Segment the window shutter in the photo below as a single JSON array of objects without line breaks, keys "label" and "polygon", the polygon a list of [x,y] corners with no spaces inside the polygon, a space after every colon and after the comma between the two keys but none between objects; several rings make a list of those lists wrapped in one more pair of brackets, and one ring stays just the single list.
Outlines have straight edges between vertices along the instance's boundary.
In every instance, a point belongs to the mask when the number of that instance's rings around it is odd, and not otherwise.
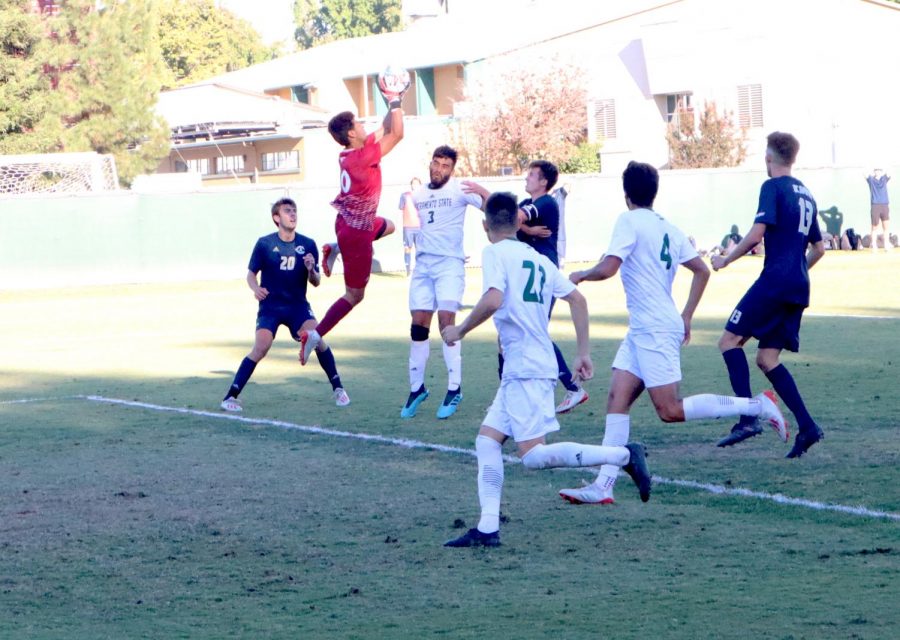
[{"label": "window shutter", "polygon": [[763,115],[762,92],[760,83],[751,85],[744,85],[738,86],[738,102],[739,124],[741,127],[748,128],[760,127],[764,126]]}]

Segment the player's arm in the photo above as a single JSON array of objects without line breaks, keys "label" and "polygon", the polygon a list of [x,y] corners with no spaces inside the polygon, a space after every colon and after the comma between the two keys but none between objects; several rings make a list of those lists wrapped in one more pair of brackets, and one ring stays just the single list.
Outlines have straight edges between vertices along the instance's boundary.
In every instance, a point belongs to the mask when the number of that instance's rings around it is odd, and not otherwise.
[{"label": "player's arm", "polygon": [[315,287],[319,286],[321,279],[321,274],[315,269],[316,261],[312,253],[306,253],[303,259],[304,265],[308,272],[308,280],[311,285]]},{"label": "player's arm", "polygon": [[613,277],[618,271],[623,261],[619,257],[606,255],[595,265],[586,270],[572,272],[569,276],[570,281],[576,285],[584,281],[601,281]]},{"label": "player's arm", "polygon": [[825,254],[825,250],[824,241],[819,241],[811,244],[807,252],[806,258],[807,262],[807,269],[811,269]]},{"label": "player's arm", "polygon": [[552,231],[547,226],[541,225],[529,226],[524,224],[530,219],[528,213],[519,208],[518,215],[519,226],[518,230],[529,236],[545,238],[552,236]]},{"label": "player's arm", "polygon": [[745,255],[763,240],[766,228],[766,223],[756,222],[751,228],[746,235],[732,250],[727,256],[713,256],[711,260],[712,268],[716,271],[729,265]]},{"label": "player's arm", "polygon": [[593,367],[590,355],[589,326],[589,313],[586,299],[576,288],[562,298],[568,303],[576,335],[577,356],[572,368],[582,380],[590,380],[593,376]]},{"label": "player's arm", "polygon": [[260,286],[257,277],[257,273],[249,269],[246,276],[246,280],[249,287],[253,292],[255,297],[258,301],[264,300],[268,294],[268,290]]},{"label": "player's arm", "polygon": [[691,335],[691,325],[692,319],[710,277],[710,272],[704,261],[698,256],[695,257],[683,263],[682,266],[691,271],[693,276],[689,293],[688,298],[681,314],[683,320],[685,333],[684,337],[683,344],[689,344]]},{"label": "player's arm", "polygon": [[450,325],[441,330],[441,336],[446,343],[451,346],[462,338],[472,330],[487,320],[499,309],[503,302],[503,294],[499,289],[489,288],[482,296],[466,319],[458,325]]},{"label": "player's arm", "polygon": [[472,181],[464,180],[460,182],[463,192],[468,194],[473,193],[481,197],[482,202],[481,209],[483,210],[486,202],[491,193],[491,192],[481,185]]},{"label": "player's arm", "polygon": [[390,102],[390,109],[386,115],[381,128],[376,133],[376,140],[379,144],[381,149],[381,155],[383,156],[390,152],[404,137],[404,122],[400,99],[398,98]]}]

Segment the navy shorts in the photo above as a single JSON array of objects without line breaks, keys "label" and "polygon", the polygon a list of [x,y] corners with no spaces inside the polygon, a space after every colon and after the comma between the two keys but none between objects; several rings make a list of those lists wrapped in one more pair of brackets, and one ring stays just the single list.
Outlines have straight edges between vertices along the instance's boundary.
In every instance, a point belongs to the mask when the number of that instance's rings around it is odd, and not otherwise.
[{"label": "navy shorts", "polygon": [[799,351],[799,334],[802,317],[806,305],[785,301],[766,291],[765,285],[754,284],[747,292],[733,311],[725,327],[727,331],[742,337],[752,337],[758,339],[760,348],[782,349],[794,352]]},{"label": "navy shorts", "polygon": [[280,325],[284,325],[289,328],[291,336],[294,340],[299,340],[298,335],[303,324],[309,320],[316,320],[308,303],[296,306],[288,307],[261,308],[258,313],[256,324],[256,330],[267,329],[275,336]]}]

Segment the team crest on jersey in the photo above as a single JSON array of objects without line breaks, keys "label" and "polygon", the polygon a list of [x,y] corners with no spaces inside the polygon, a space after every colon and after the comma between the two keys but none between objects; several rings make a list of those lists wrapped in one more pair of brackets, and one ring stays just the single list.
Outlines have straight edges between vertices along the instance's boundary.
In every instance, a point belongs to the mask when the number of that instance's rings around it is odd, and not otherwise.
[{"label": "team crest on jersey", "polygon": [[297,254],[304,255],[305,253],[305,247],[301,246],[295,246],[295,251]]}]

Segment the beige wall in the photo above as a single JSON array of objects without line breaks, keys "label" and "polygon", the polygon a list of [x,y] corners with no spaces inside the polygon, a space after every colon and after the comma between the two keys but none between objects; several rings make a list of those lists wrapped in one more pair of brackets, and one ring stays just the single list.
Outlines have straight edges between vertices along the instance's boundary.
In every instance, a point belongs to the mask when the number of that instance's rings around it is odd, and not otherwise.
[{"label": "beige wall", "polygon": [[[301,182],[305,174],[305,143],[303,139],[287,139],[256,142],[218,143],[218,147],[210,146],[184,148],[171,151],[169,156],[160,163],[157,173],[174,173],[176,160],[214,159],[223,156],[244,155],[244,170],[235,175],[228,173],[206,175],[202,177],[204,186],[215,187],[255,182],[260,184]],[[276,172],[261,172],[261,155],[269,153],[299,150],[299,169],[287,169]]]},{"label": "beige wall", "polygon": [[455,64],[434,68],[434,75],[437,113],[441,115],[452,115],[454,103],[463,100],[463,82],[460,76],[462,73],[462,65]]}]

